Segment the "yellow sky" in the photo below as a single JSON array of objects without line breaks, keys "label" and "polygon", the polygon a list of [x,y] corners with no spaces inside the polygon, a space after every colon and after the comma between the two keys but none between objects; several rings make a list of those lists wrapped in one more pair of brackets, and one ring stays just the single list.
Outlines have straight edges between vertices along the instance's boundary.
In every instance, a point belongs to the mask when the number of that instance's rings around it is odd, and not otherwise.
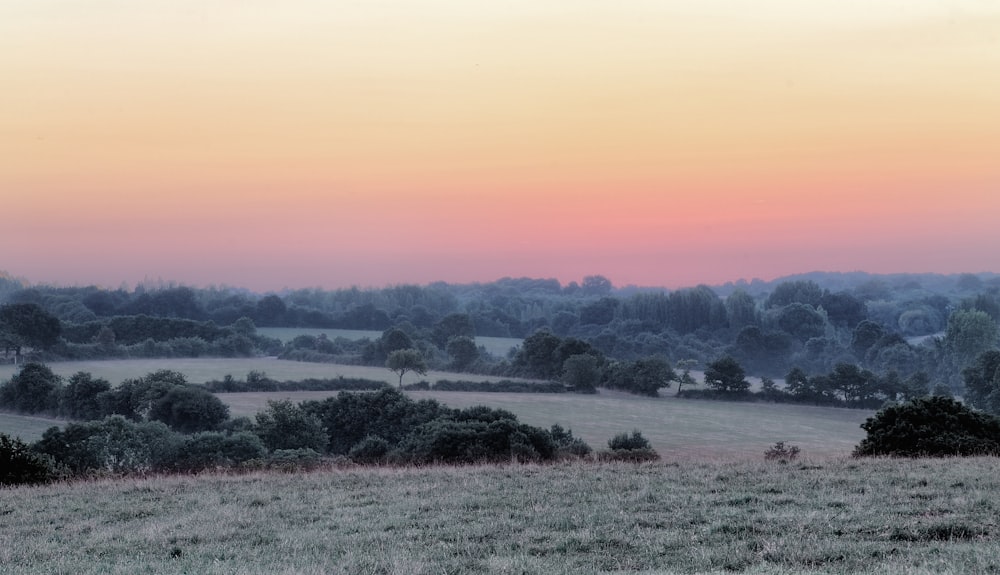
[{"label": "yellow sky", "polygon": [[[75,258],[122,249],[120,268],[107,268],[106,285],[150,275],[196,283],[241,283],[232,278],[185,272],[185,265],[234,272],[212,259],[252,261],[279,257],[283,240],[304,254],[283,285],[429,281],[435,274],[408,277],[369,273],[421,257],[443,279],[457,281],[513,275],[557,275],[566,280],[603,272],[618,283],[693,283],[839,267],[847,269],[954,262],[996,270],[996,259],[974,246],[1000,239],[993,224],[1000,207],[1000,3],[985,1],[728,0],[611,2],[607,0],[479,2],[386,0],[352,2],[0,0],[0,199],[19,219],[0,232],[0,242],[19,248],[0,266],[39,281],[88,282],[102,280],[64,276],[66,241],[73,241]],[[360,276],[355,279],[309,272],[318,253]],[[833,241],[835,229],[866,234],[870,243]],[[735,242],[755,246],[747,257],[721,254]],[[267,242],[243,236],[246,228],[269,229]],[[280,278],[261,270],[260,286],[281,287]],[[453,264],[456,255],[485,262],[479,269]],[[248,246],[205,251],[204,245],[236,241]],[[806,239],[825,260],[797,252]],[[882,235],[908,234],[902,246]],[[912,257],[912,252],[933,249],[934,257]],[[674,269],[653,276],[649,267]]]}]

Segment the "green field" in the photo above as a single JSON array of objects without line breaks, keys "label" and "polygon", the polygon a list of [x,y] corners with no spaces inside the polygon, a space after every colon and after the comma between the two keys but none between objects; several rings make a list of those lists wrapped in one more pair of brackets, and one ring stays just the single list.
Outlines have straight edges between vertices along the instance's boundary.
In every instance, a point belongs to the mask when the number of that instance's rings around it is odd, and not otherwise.
[{"label": "green field", "polygon": [[[756,456],[779,440],[800,446],[804,453],[815,456],[846,455],[865,435],[859,426],[872,411],[779,404],[755,404],[675,399],[667,389],[661,398],[648,398],[604,390],[599,395],[479,393],[463,392],[409,392],[413,398],[434,398],[449,406],[459,408],[483,404],[512,411],[524,422],[546,428],[556,423],[572,429],[575,434],[597,448],[603,447],[609,438],[618,433],[639,429],[662,454],[670,456],[699,455],[730,459]],[[278,380],[299,380],[309,378],[364,378],[396,385],[398,376],[384,368],[284,361],[270,358],[234,359],[197,359],[176,359],[60,362],[49,365],[57,374],[67,377],[79,371],[86,371],[117,384],[126,379],[141,377],[158,369],[171,369],[185,374],[192,383],[220,380],[228,373],[241,380],[251,370],[261,371]],[[233,416],[252,416],[265,406],[268,400],[287,398],[296,401],[329,397],[337,392],[224,393],[219,395],[230,407]],[[19,434],[26,440],[37,440],[53,420],[0,416],[0,432]],[[490,381],[498,378],[431,371],[423,380],[451,379]],[[8,373],[0,369],[0,379],[6,379],[14,372],[12,367],[4,366]],[[410,374],[405,381],[417,381],[417,376]]]},{"label": "green field", "polygon": [[772,462],[694,462],[650,464],[575,464],[396,469],[359,468],[296,474],[253,474],[238,476],[155,477],[0,490],[0,564],[5,575],[104,574],[440,574],[748,573],[988,574],[1000,571],[1000,462],[996,457],[958,460],[822,460],[783,465]]},{"label": "green field", "polygon": [[[286,343],[301,335],[310,335],[317,336],[324,333],[328,338],[333,339],[340,337],[352,340],[367,338],[373,340],[380,338],[382,331],[366,330],[353,330],[310,328],[258,328],[257,330],[260,335],[278,339]],[[475,339],[477,345],[482,346],[492,355],[502,358],[506,357],[511,348],[521,345],[523,340],[519,338],[487,337],[478,336]]]},{"label": "green field", "polygon": [[[556,423],[568,428],[595,448],[604,448],[612,436],[638,428],[664,458],[755,459],[778,440],[798,445],[806,455],[819,457],[846,456],[865,435],[860,426],[872,411],[782,404],[759,404],[698,400],[683,400],[670,397],[654,399],[603,390],[599,395],[448,392],[408,392],[413,399],[432,398],[454,408],[483,405],[510,410],[526,423],[547,428]],[[233,416],[251,416],[266,406],[267,400],[288,399],[296,402],[333,396],[338,392],[220,393],[219,395],[230,407]]]}]

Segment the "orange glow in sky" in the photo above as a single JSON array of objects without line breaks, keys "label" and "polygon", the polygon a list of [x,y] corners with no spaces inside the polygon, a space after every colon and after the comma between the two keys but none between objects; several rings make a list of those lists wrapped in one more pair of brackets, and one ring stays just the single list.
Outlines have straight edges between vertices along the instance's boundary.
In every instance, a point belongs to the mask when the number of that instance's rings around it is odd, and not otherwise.
[{"label": "orange glow in sky", "polygon": [[158,278],[193,285],[234,285],[263,291],[300,287],[379,286],[402,283],[490,281],[504,276],[556,277],[565,282],[601,273],[617,284],[681,286],[812,271],[935,272],[1000,272],[1000,3],[982,0],[761,0],[694,0],[461,2],[457,0],[341,2],[236,2],[228,0],[36,0],[0,2],[0,269],[39,283],[116,285]]}]

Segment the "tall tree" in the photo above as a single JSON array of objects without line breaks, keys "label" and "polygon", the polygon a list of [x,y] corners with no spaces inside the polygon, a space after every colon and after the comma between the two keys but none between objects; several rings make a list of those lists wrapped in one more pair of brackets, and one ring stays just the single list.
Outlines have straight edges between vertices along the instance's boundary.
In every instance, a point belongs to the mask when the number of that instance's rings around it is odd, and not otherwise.
[{"label": "tall tree", "polygon": [[58,318],[50,314],[37,304],[33,303],[19,303],[0,306],[0,333],[4,338],[3,345],[8,349],[14,349],[16,354],[20,355],[22,346],[43,349],[48,349],[57,342],[61,332],[61,325]]}]

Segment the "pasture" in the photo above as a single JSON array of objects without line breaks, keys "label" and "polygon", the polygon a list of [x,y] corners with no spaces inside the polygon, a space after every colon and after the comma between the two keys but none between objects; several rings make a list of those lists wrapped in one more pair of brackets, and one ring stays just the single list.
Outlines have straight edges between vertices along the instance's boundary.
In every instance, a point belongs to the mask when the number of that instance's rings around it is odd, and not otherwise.
[{"label": "pasture", "polygon": [[[819,457],[846,456],[865,435],[860,425],[873,411],[781,404],[749,403],[678,399],[674,397],[649,398],[602,390],[599,395],[493,393],[418,391],[406,392],[414,399],[433,398],[450,407],[459,408],[482,405],[509,410],[525,423],[547,428],[554,424],[561,424],[596,449],[606,448],[608,440],[616,434],[639,429],[665,459],[709,458],[730,460],[760,458],[765,450],[778,441],[798,445],[805,455]],[[230,393],[217,395],[230,407],[232,416],[251,416],[264,408],[269,400],[288,399],[294,402],[323,399],[339,392]]]},{"label": "pasture", "polygon": [[823,573],[921,574],[996,573],[1000,568],[1000,502],[1000,463],[995,457],[957,460],[827,460],[785,464],[770,462],[696,462],[643,464],[572,464],[390,469],[374,468],[333,469],[295,474],[199,475],[108,480],[0,490],[0,564],[7,575],[160,573],[240,574],[309,573],[459,574],[734,573],[762,574]]},{"label": "pasture", "polygon": [[[420,391],[408,392],[414,399],[432,398],[457,409],[480,404],[510,410],[526,423],[547,428],[556,423],[568,428],[595,448],[603,448],[612,436],[638,428],[664,457],[755,458],[778,440],[799,446],[807,456],[847,456],[865,434],[859,427],[872,411],[782,404],[746,403],[676,399],[670,390],[662,390],[664,397],[650,398],[603,390],[598,395],[488,393]],[[167,359],[55,362],[49,366],[64,378],[82,370],[116,384],[128,378],[138,378],[161,368],[183,372],[191,383],[220,380],[228,373],[241,380],[251,370],[263,371],[276,380],[299,380],[309,378],[364,378],[396,385],[396,374],[385,368],[285,361],[271,358],[231,359],[194,358],[190,359]],[[271,400],[286,399],[296,402],[333,396],[338,392],[219,393],[219,397],[230,407],[232,417],[255,415]],[[39,439],[43,430],[59,421],[7,415],[0,417],[0,433],[19,434],[27,441]],[[431,371],[425,378],[408,373],[403,381],[450,379],[490,381],[498,378]],[[0,379],[6,380],[13,372],[12,366],[4,366],[10,373],[0,372]]]},{"label": "pasture", "polygon": [[[268,328],[257,328],[258,334],[268,337],[278,339],[285,343],[289,342],[299,335],[307,335],[318,336],[323,333],[331,340],[341,337],[350,340],[357,340],[365,338],[375,340],[381,337],[382,332],[373,330],[355,330],[312,328]],[[511,349],[521,345],[523,340],[519,338],[489,337],[478,336],[475,339],[477,345],[485,348],[488,353],[496,357],[505,358]]]}]

